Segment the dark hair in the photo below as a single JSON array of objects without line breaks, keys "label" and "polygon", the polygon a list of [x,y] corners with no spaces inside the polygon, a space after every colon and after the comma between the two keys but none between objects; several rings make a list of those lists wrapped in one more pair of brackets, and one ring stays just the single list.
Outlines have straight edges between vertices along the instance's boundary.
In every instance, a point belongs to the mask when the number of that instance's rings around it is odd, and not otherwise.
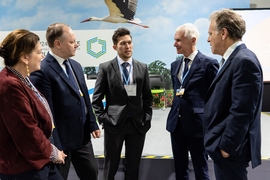
[{"label": "dark hair", "polygon": [[64,32],[63,28],[65,27],[69,27],[69,26],[63,23],[54,23],[50,25],[47,29],[46,33],[46,37],[49,47],[52,48],[54,47],[54,41],[57,39],[63,40],[64,38]]},{"label": "dark hair", "polygon": [[40,39],[39,38],[36,34],[27,30],[23,29],[17,29],[8,34],[2,42],[0,46],[0,56],[3,57],[5,65],[10,66],[14,66],[19,60],[22,55],[29,54],[35,49],[36,45]]},{"label": "dark hair", "polygon": [[223,10],[216,11],[211,14],[210,18],[211,22],[213,19],[216,23],[216,28],[218,32],[223,28],[226,28],[229,34],[229,37],[234,40],[240,40],[245,33],[246,31],[246,26],[245,22],[241,16],[232,10],[228,9],[221,9]]},{"label": "dark hair", "polygon": [[124,28],[119,28],[116,30],[115,31],[112,37],[113,44],[116,45],[118,42],[118,38],[123,36],[128,35],[132,38],[131,34],[130,36],[130,31],[128,29]]}]

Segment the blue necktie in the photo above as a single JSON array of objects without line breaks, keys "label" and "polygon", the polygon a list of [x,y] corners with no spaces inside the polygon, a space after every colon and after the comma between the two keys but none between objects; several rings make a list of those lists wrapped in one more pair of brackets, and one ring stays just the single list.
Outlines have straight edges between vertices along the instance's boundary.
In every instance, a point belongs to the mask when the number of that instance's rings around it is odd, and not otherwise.
[{"label": "blue necktie", "polygon": [[123,72],[123,80],[124,84],[127,84],[128,85],[130,80],[129,79],[129,74],[127,68],[127,66],[130,64],[126,62],[124,62],[123,64],[122,62]]},{"label": "blue necktie", "polygon": [[190,60],[191,59],[186,58],[184,59],[185,63],[184,69],[182,77],[184,77],[188,71],[188,64]]},{"label": "blue necktie", "polygon": [[63,62],[66,68],[66,72],[71,83],[73,85],[80,97],[82,112],[83,119],[83,123],[85,123],[86,117],[86,109],[85,100],[84,100],[82,92],[80,92],[80,89],[78,84],[73,73],[70,65],[68,61],[66,60]]}]

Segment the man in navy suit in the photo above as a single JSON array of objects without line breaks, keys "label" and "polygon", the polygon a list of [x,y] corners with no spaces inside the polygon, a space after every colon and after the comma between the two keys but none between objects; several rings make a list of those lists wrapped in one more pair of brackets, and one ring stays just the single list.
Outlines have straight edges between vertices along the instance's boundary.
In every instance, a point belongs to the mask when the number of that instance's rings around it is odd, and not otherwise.
[{"label": "man in navy suit", "polygon": [[76,49],[78,46],[74,33],[68,25],[60,23],[56,23],[49,26],[46,33],[47,42],[51,50],[43,60],[41,63],[41,70],[31,73],[31,80],[38,89],[47,99],[53,114],[54,119],[55,129],[53,133],[54,143],[59,149],[64,151],[67,155],[65,165],[58,165],[58,168],[64,179],[67,179],[71,161],[80,180],[97,180],[98,176],[98,170],[93,151],[90,133],[95,138],[100,138],[100,131],[93,112],[83,71],[81,65],[70,57],[74,56]]},{"label": "man in navy suit", "polygon": [[214,162],[215,175],[217,180],[247,180],[247,168],[251,160],[253,168],[261,164],[261,140],[260,123],[263,83],[262,70],[259,62],[255,54],[247,48],[241,40],[246,30],[245,22],[240,15],[231,10],[223,9],[213,13],[210,17],[209,35],[208,40],[213,54],[221,55],[224,62],[221,66],[217,75],[209,89],[206,97],[205,114],[205,139],[204,141],[205,147]]},{"label": "man in navy suit", "polygon": [[199,35],[197,28],[193,24],[187,23],[177,28],[174,38],[175,40],[174,47],[175,45],[178,54],[182,54],[184,56],[171,64],[171,75],[174,92],[174,97],[172,106],[168,116],[166,129],[170,132],[171,136],[172,149],[174,158],[176,178],[178,180],[185,180],[189,179],[189,168],[188,170],[189,159],[188,152],[190,152],[195,173],[196,180],[209,180],[208,169],[208,163],[207,165],[208,156],[204,148],[203,141],[203,124],[204,100],[207,90],[215,77],[218,69],[218,61],[201,53],[201,52],[196,49],[196,45]]}]

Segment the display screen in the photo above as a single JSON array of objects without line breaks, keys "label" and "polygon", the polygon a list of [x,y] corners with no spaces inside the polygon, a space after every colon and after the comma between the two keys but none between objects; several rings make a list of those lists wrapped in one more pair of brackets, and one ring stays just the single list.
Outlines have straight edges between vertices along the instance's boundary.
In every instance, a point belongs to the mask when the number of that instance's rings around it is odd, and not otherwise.
[{"label": "display screen", "polygon": [[232,9],[241,15],[244,19],[246,22],[246,32],[244,36],[243,35],[243,40],[249,49],[251,49],[257,56],[261,64],[263,71],[264,81],[270,81],[270,8],[258,8],[254,9]]}]

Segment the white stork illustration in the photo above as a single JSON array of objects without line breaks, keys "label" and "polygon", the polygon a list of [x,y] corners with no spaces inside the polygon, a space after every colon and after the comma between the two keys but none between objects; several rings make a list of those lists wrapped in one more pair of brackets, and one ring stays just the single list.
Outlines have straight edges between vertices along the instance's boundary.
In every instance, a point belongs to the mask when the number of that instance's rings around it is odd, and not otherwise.
[{"label": "white stork illustration", "polygon": [[137,18],[134,18],[135,12],[136,14],[137,4],[138,0],[105,0],[105,2],[109,10],[109,15],[103,18],[91,17],[83,21],[81,21],[81,23],[91,21],[101,21],[113,23],[129,23],[133,24],[146,28],[148,28],[149,27],[141,24],[141,20]]}]

